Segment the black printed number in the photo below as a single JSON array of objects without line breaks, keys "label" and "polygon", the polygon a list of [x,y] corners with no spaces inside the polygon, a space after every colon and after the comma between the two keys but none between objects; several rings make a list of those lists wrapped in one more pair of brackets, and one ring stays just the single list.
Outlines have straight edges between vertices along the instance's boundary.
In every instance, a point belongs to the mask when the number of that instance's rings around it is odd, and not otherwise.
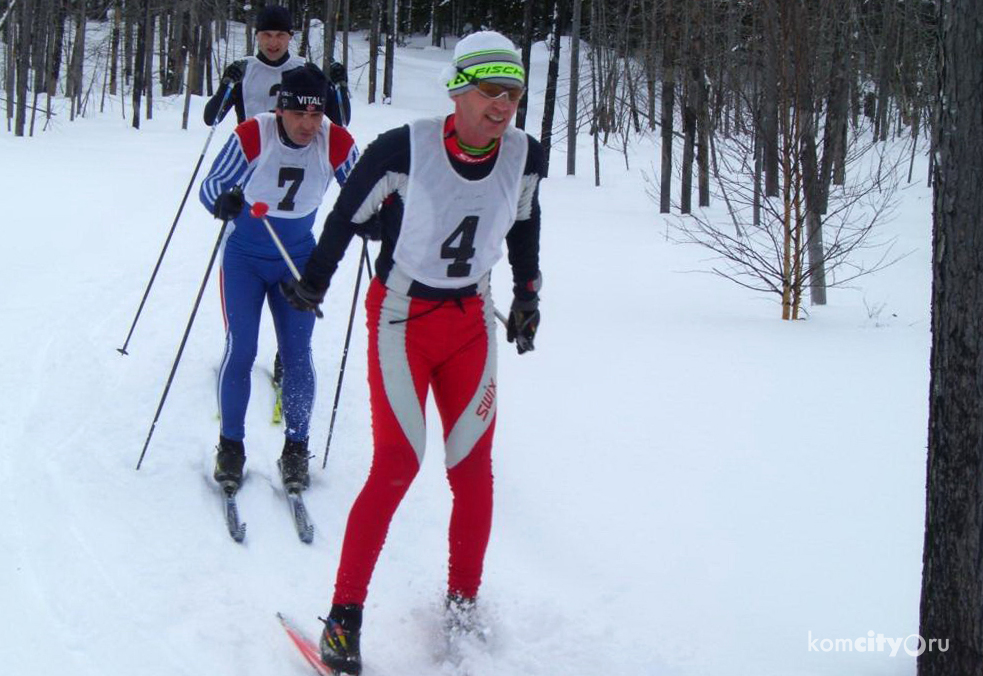
[{"label": "black printed number", "polygon": [[447,266],[447,277],[466,277],[470,275],[472,266],[468,261],[475,255],[476,251],[473,245],[479,220],[479,216],[469,216],[464,218],[457,228],[443,243],[441,249],[441,258],[454,261]]},{"label": "black printed number", "polygon": [[293,211],[295,206],[294,198],[299,189],[304,178],[304,169],[296,167],[282,167],[279,172],[278,181],[279,187],[283,187],[287,182],[291,182],[283,199],[276,207],[282,211]]}]

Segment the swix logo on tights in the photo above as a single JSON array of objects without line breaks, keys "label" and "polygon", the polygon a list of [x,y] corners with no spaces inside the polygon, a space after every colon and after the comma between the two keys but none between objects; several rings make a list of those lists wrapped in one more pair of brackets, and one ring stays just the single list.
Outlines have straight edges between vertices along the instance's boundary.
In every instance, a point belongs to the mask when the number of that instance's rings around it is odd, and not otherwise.
[{"label": "swix logo on tights", "polygon": [[488,416],[491,412],[494,405],[496,394],[496,385],[493,378],[486,387],[484,393],[475,413],[484,420],[487,420]]}]

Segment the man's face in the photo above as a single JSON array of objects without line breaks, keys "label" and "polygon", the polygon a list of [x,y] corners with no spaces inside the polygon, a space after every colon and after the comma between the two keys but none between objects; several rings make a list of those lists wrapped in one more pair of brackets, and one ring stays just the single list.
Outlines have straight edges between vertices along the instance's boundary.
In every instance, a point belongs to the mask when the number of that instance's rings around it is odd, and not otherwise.
[{"label": "man's face", "polygon": [[506,96],[491,98],[477,89],[473,89],[454,97],[455,107],[455,124],[458,134],[465,143],[477,145],[486,145],[493,140],[503,136],[517,110],[520,101],[512,101]]},{"label": "man's face", "polygon": [[280,116],[288,138],[297,145],[305,146],[311,143],[322,124],[325,112],[321,111],[277,110],[277,114]]},{"label": "man's face", "polygon": [[287,51],[291,37],[290,33],[283,31],[261,31],[256,34],[260,52],[270,61],[275,61],[281,58]]}]

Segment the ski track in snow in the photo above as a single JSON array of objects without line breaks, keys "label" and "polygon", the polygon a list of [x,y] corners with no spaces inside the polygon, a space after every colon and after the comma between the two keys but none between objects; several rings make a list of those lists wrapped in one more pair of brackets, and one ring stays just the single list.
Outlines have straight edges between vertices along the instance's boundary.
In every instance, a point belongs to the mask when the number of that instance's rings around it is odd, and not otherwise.
[{"label": "ski track in snow", "polygon": [[[500,333],[499,419],[495,447],[496,510],[482,596],[493,631],[487,647],[466,646],[459,666],[442,659],[438,640],[450,504],[435,409],[429,404],[427,458],[394,521],[373,580],[362,639],[367,676],[424,673],[445,676],[715,675],[914,674],[914,660],[902,655],[808,652],[807,636],[856,639],[871,631],[898,638],[916,632],[922,536],[930,284],[930,191],[917,185],[906,191],[898,220],[887,226],[908,258],[853,288],[830,291],[830,304],[801,323],[781,323],[777,303],[693,270],[706,269],[703,252],[670,244],[639,172],[651,171],[657,139],[635,143],[628,172],[618,148],[603,151],[601,189],[593,188],[589,138],[579,142],[580,177],[562,177],[566,148],[553,148],[553,176],[543,183],[543,322],[535,353],[519,359]],[[305,498],[316,532],[311,546],[299,543],[275,476],[283,429],[271,426],[267,369],[276,348],[265,316],[247,423],[248,476],[238,500],[247,540],[235,545],[223,527],[220,496],[209,481],[217,424],[213,374],[222,353],[222,322],[213,275],[141,472],[134,470],[218,230],[193,191],[129,347],[130,357],[117,355],[207,132],[199,122],[202,99],[193,101],[191,131],[180,132],[181,100],[157,100],[160,106],[139,133],[129,129],[117,110],[57,127],[29,141],[1,135],[8,244],[0,252],[5,277],[0,456],[0,616],[5,620],[0,663],[17,676],[69,671],[77,676],[308,673],[274,617],[282,609],[314,637],[327,610],[348,510],[371,463],[363,316],[360,304],[327,471],[319,470],[358,259],[350,250],[332,284],[313,340],[319,380],[312,427],[313,483]],[[450,52],[405,48],[397,59],[396,106],[366,106],[364,74],[355,70],[353,135],[363,149],[377,133],[420,116],[450,111],[436,76]],[[534,51],[530,119],[538,129],[547,56],[541,44]],[[507,309],[511,274],[503,261],[493,276],[498,306]],[[217,132],[199,179],[233,127],[227,120]],[[330,188],[318,224],[338,192]]]}]

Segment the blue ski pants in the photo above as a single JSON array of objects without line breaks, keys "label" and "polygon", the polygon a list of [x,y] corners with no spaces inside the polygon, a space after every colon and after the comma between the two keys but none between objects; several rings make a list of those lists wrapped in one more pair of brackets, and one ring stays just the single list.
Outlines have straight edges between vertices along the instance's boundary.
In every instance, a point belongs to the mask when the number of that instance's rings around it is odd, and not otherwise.
[{"label": "blue ski pants", "polygon": [[[221,417],[221,435],[232,440],[243,440],[245,436],[245,418],[250,392],[252,366],[256,358],[259,327],[264,301],[268,304],[274,324],[283,371],[282,396],[286,438],[293,440],[307,439],[316,386],[316,379],[311,350],[311,339],[315,318],[313,313],[299,311],[290,306],[279,289],[279,283],[292,275],[282,258],[271,259],[243,253],[232,246],[226,246],[220,271],[220,291],[226,331],[225,351],[218,378],[218,394]],[[310,252],[293,258],[296,267],[303,269]]]}]

